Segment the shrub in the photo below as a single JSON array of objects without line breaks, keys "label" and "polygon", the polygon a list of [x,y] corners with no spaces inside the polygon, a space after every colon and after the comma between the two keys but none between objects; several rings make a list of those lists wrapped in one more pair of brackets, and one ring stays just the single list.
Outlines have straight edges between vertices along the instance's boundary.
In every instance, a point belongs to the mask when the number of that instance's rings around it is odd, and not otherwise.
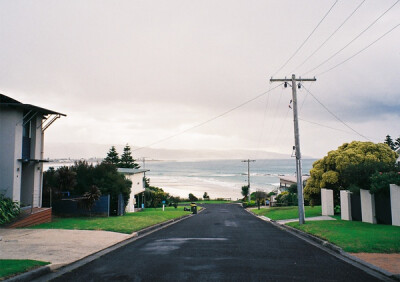
[{"label": "shrub", "polygon": [[371,185],[370,190],[372,194],[380,194],[389,195],[390,193],[390,184],[393,184],[400,185],[400,172],[392,171],[393,172],[389,172],[383,173],[379,172],[372,175],[370,179],[371,183]]},{"label": "shrub", "polygon": [[2,225],[9,222],[20,214],[20,207],[19,203],[15,202],[14,202],[9,198],[5,197],[4,195],[0,194],[0,225]]}]

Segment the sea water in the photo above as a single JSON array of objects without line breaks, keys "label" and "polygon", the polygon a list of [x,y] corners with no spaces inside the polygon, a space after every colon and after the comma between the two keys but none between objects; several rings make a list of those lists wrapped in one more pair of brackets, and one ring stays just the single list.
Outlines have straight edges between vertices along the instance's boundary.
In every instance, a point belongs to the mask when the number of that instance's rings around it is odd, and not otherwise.
[{"label": "sea water", "polygon": [[[187,198],[189,193],[193,193],[197,197],[202,197],[205,191],[212,198],[230,198],[234,200],[244,197],[241,194],[241,187],[248,184],[248,168],[247,163],[240,160],[213,160],[211,161],[179,162],[146,162],[145,168],[151,170],[145,174],[150,180],[151,185],[163,188],[167,192],[173,195]],[[254,162],[250,162],[250,186],[252,192],[258,190],[269,192],[279,187],[279,176],[287,175],[294,176],[296,169],[295,159],[286,159],[278,160],[275,159],[271,160],[257,160]],[[302,161],[302,170],[303,174],[308,174],[315,160],[311,159],[306,159]]]},{"label": "sea water", "polygon": [[[189,162],[173,161],[146,161],[145,168],[151,170],[146,173],[146,177],[150,179],[150,184],[161,188],[172,195],[187,198],[190,192],[197,197],[201,198],[205,191],[212,198],[230,198],[234,200],[244,197],[241,194],[241,187],[248,184],[248,169],[247,162],[242,162],[242,160],[211,160],[207,161],[193,161]],[[289,175],[294,177],[296,169],[295,159],[271,159],[267,160],[257,160],[254,162],[250,162],[250,186],[252,192],[258,190],[269,192],[279,187],[279,176]],[[315,159],[304,159],[302,162],[302,174],[308,174]],[[65,165],[69,166],[74,164],[72,163],[45,163],[44,168],[45,170],[52,166],[56,168]]]}]

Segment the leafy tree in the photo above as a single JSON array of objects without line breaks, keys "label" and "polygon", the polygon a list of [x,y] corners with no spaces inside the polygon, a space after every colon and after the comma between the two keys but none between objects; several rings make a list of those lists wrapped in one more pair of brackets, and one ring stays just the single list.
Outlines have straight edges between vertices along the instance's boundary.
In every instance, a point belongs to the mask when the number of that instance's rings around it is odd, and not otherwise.
[{"label": "leafy tree", "polygon": [[0,225],[10,222],[20,214],[20,207],[19,203],[11,201],[13,200],[11,199],[6,197],[2,194],[0,194]]},{"label": "leafy tree", "polygon": [[104,160],[105,163],[117,165],[119,164],[120,160],[118,153],[116,150],[115,146],[112,146],[107,154],[107,156]]},{"label": "leafy tree", "polygon": [[374,194],[379,194],[390,195],[390,184],[395,184],[400,186],[400,172],[398,171],[391,171],[389,172],[377,172],[371,176],[370,180],[371,184],[371,187],[370,192]]},{"label": "leafy tree", "polygon": [[193,202],[198,201],[198,198],[191,193],[189,195],[189,201]]},{"label": "leafy tree", "polygon": [[210,198],[207,192],[204,192],[203,197],[204,200],[209,200]]},{"label": "leafy tree", "polygon": [[291,193],[287,191],[284,191],[276,197],[276,200],[278,204],[286,206],[293,206],[297,205],[297,194]]},{"label": "leafy tree", "polygon": [[131,149],[129,145],[128,144],[124,147],[123,152],[123,153],[121,156],[120,162],[118,166],[118,167],[123,168],[140,168],[140,166],[136,163],[134,162],[137,160],[134,160],[131,154]]},{"label": "leafy tree", "polygon": [[386,144],[393,150],[395,150],[395,144],[392,139],[390,135],[387,135],[384,142]]},{"label": "leafy tree", "polygon": [[76,174],[70,167],[66,166],[61,166],[63,167],[58,168],[55,174],[56,180],[58,184],[55,188],[54,195],[56,198],[61,198],[61,192],[71,192],[74,190],[76,183]]},{"label": "leafy tree", "polygon": [[255,193],[255,197],[258,208],[259,209],[260,209],[260,205],[264,202],[267,196],[267,194],[265,192],[261,191],[256,191]]},{"label": "leafy tree", "polygon": [[84,197],[83,202],[86,207],[89,210],[90,218],[92,215],[91,211],[95,202],[100,199],[101,193],[98,187],[94,185],[92,185],[89,191],[84,193],[83,196]]},{"label": "leafy tree", "polygon": [[83,195],[86,192],[90,191],[91,187],[95,181],[93,178],[94,170],[95,169],[93,165],[84,160],[81,160],[73,164],[75,165],[70,168],[76,173],[76,182],[77,182],[74,190],[75,194],[79,195]]},{"label": "leafy tree", "polygon": [[297,184],[293,184],[291,185],[290,185],[289,189],[288,187],[288,192],[293,194],[297,194]]},{"label": "leafy tree", "polygon": [[394,143],[396,147],[396,149],[400,148],[400,137],[398,137],[395,141]]},{"label": "leafy tree", "polygon": [[244,202],[249,195],[249,189],[248,185],[244,185],[246,186],[242,186],[241,189],[241,193],[244,198],[244,200],[243,198]]},{"label": "leafy tree", "polygon": [[345,169],[351,165],[355,165],[363,163],[385,163],[392,166],[396,160],[397,154],[386,144],[381,143],[377,144],[370,142],[353,141],[353,142],[344,144],[336,150],[328,152],[327,156],[313,163],[313,167],[310,171],[310,177],[304,190],[305,199],[309,200],[311,205],[319,204],[320,200],[320,192],[321,188],[334,189],[334,199],[337,204],[339,201],[339,190],[344,188],[343,178],[342,174]]},{"label": "leafy tree", "polygon": [[59,189],[57,189],[58,185],[58,181],[54,167],[50,167],[48,170],[43,173],[43,196],[42,194],[43,204],[42,202],[43,207],[51,207],[52,205],[52,199],[54,192]]}]

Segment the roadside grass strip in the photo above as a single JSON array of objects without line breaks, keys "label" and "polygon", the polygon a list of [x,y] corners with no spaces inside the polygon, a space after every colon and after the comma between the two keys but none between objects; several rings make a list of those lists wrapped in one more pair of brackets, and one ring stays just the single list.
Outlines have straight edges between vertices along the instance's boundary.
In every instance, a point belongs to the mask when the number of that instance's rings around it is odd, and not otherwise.
[{"label": "roadside grass strip", "polygon": [[176,209],[173,207],[166,207],[164,212],[161,208],[147,208],[140,212],[128,213],[123,216],[103,217],[85,217],[63,218],[56,218],[51,222],[30,227],[30,228],[41,229],[64,229],[87,230],[97,230],[110,231],[129,234],[147,227],[173,219],[179,218],[191,213],[183,210],[183,206]]},{"label": "roadside grass strip", "polygon": [[[260,215],[265,216],[273,220],[278,220],[293,219],[298,218],[298,207],[296,206],[288,206],[284,207],[274,207],[268,208],[252,209],[251,211],[256,214],[262,216]],[[305,206],[305,217],[310,217],[321,216],[322,211],[321,210],[321,206],[315,206],[313,207],[309,206]]]},{"label": "roadside grass strip", "polygon": [[340,247],[346,252],[355,253],[363,252],[368,253],[400,253],[400,226],[373,224],[356,221],[334,220],[336,221],[309,221],[302,225],[297,222],[287,223],[290,226],[311,234],[328,241]]},{"label": "roadside grass strip", "polygon": [[17,274],[22,273],[35,268],[49,264],[49,262],[38,261],[32,260],[20,260],[4,259],[0,259],[0,280],[2,280],[6,278]]}]

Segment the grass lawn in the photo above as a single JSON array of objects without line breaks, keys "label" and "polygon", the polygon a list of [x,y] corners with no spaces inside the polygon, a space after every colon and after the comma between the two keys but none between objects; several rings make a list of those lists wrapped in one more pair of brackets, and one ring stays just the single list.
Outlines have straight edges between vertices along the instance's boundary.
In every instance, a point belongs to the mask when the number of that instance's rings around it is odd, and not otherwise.
[{"label": "grass lawn", "polygon": [[4,259],[0,259],[0,281],[3,278],[21,273],[25,272],[31,269],[46,265],[50,263],[46,262],[31,260],[18,260]]},{"label": "grass lawn", "polygon": [[131,233],[162,222],[172,219],[181,217],[191,213],[183,211],[183,207],[179,207],[176,209],[173,207],[166,207],[163,213],[162,208],[147,208],[143,211],[132,213],[128,213],[123,216],[103,217],[93,217],[57,218],[51,222],[37,225],[30,228],[47,229],[67,229],[90,230],[98,230],[111,231],[130,234]]},{"label": "grass lawn", "polygon": [[400,227],[397,226],[372,224],[354,221],[335,220],[337,221],[310,221],[300,226],[297,222],[286,224],[326,240],[340,247],[347,252],[388,253],[400,253]]},{"label": "grass lawn", "polygon": [[[285,207],[274,207],[268,208],[252,209],[251,211],[256,214],[265,216],[273,220],[277,220],[292,219],[298,218],[298,207],[296,206],[287,206]],[[313,207],[309,206],[305,206],[305,217],[310,217],[321,216],[321,206],[315,206]]]}]

